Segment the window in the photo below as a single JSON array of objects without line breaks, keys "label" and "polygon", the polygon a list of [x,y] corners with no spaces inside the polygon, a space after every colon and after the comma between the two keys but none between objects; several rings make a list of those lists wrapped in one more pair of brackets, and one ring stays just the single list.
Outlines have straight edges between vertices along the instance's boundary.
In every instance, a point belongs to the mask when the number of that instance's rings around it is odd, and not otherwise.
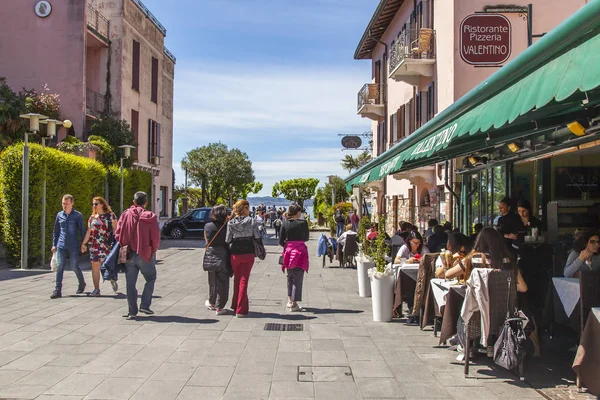
[{"label": "window", "polygon": [[[195,210],[193,214],[193,220],[199,221],[203,221],[208,219],[209,215],[207,214],[209,213],[208,210]],[[162,190],[163,186],[162,188],[161,186],[161,192]]]},{"label": "window", "polygon": [[140,90],[140,43],[134,40],[133,41],[132,67],[132,89],[133,89],[139,92]]},{"label": "window", "polygon": [[390,116],[390,120],[389,125],[390,123],[389,146],[388,146],[390,149],[397,139],[397,135],[396,124],[397,114],[393,114]]},{"label": "window", "polygon": [[153,120],[149,118],[148,139],[148,163],[154,164],[155,162],[154,157],[160,157],[160,124]]},{"label": "window", "polygon": [[403,139],[406,135],[406,116],[405,105],[403,105],[398,109],[397,116],[397,135],[398,139]]},{"label": "window", "polygon": [[[167,217],[168,215],[168,188],[164,186],[160,186],[160,190],[159,194],[160,200],[159,207],[160,205],[160,214],[159,212],[160,217]],[[202,212],[207,213],[206,211],[200,211]],[[206,218],[206,215],[203,216]]]},{"label": "window", "polygon": [[151,86],[151,101],[155,103],[157,103],[158,99],[158,59],[152,57],[152,65]]},{"label": "window", "polygon": [[[136,110],[131,109],[131,127],[132,131],[134,134],[135,144],[139,143],[139,112]],[[138,161],[137,145],[133,151],[133,157],[132,157],[134,161]]]},{"label": "window", "polygon": [[435,82],[433,82],[428,86],[427,99],[427,106],[426,115],[427,121],[431,120],[434,117],[435,113]]}]

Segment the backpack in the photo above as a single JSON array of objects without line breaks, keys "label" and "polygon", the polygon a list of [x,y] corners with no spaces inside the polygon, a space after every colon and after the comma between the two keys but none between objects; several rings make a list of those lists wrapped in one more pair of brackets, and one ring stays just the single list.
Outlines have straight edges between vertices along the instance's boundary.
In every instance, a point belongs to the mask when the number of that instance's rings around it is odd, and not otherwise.
[{"label": "backpack", "polygon": [[282,223],[281,219],[277,218],[274,222],[274,226],[279,227],[280,227]]}]

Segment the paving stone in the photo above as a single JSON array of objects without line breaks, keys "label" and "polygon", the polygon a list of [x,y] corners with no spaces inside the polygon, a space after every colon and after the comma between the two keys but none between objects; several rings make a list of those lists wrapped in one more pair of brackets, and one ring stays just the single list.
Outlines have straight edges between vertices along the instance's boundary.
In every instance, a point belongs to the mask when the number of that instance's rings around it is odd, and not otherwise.
[{"label": "paving stone", "polygon": [[97,386],[93,391],[86,396],[86,399],[116,399],[114,400],[128,399],[137,391],[144,382],[144,379],[140,378],[120,377],[110,377]]},{"label": "paving stone", "polygon": [[345,382],[314,382],[315,398],[317,400],[346,400],[359,399],[361,398],[357,387],[353,382],[352,384]]},{"label": "paving stone", "polygon": [[15,382],[21,378],[29,374],[29,371],[5,370],[0,370],[0,387],[5,386],[7,386]]},{"label": "paving stone", "polygon": [[352,369],[353,373],[356,378],[360,377],[361,378],[388,377],[393,378],[394,376],[390,370],[385,362],[381,361],[350,361],[350,365]]},{"label": "paving stone", "polygon": [[271,387],[270,398],[314,398],[314,387],[312,382],[283,382],[279,381],[277,382],[272,382]]},{"label": "paving stone", "polygon": [[28,385],[37,385],[51,387],[76,371],[76,367],[45,366],[38,369],[17,381],[17,384]]},{"label": "paving stone", "polygon": [[196,369],[197,365],[190,363],[163,363],[149,379],[152,380],[166,380],[171,381],[171,380],[187,382],[190,378]]},{"label": "paving stone", "polygon": [[130,399],[133,400],[175,400],[182,390],[186,382],[178,381],[154,381],[148,380],[141,385],[141,386]]},{"label": "paving stone", "polygon": [[33,371],[48,363],[59,356],[55,355],[37,355],[27,354],[3,366],[2,369],[13,370],[20,370]]},{"label": "paving stone", "polygon": [[200,399],[205,400],[219,400],[223,397],[226,387],[207,387],[189,386],[185,386],[178,395],[177,400],[196,400]]},{"label": "paving stone", "polygon": [[45,394],[72,395],[80,395],[84,396],[91,392],[93,389],[108,377],[108,375],[75,373],[69,376],[43,393]]},{"label": "paving stone", "polygon": [[235,369],[233,366],[200,366],[195,371],[187,383],[187,385],[194,386],[228,386]]},{"label": "paving stone", "polygon": [[7,386],[0,387],[0,398],[5,399],[34,399],[44,392],[49,386],[31,385],[24,385],[15,383]]}]

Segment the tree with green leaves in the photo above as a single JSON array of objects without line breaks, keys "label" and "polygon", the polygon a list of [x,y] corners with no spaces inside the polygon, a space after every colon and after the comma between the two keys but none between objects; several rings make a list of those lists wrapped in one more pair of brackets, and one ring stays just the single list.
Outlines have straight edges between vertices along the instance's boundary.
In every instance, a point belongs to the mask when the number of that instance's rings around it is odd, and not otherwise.
[{"label": "tree with green leaves", "polygon": [[272,197],[278,197],[282,195],[286,199],[297,203],[302,207],[304,207],[304,201],[310,199],[315,195],[315,191],[318,184],[319,180],[315,178],[297,178],[293,179],[280,181],[274,184],[272,190]]},{"label": "tree with green leaves", "polygon": [[237,194],[246,194],[250,192],[248,185],[254,185],[255,177],[252,166],[247,154],[236,148],[229,149],[225,144],[219,142],[196,148],[188,152],[182,160],[182,168],[187,169],[189,179],[194,184],[200,186],[202,195],[201,205],[215,205],[220,200],[228,199],[230,193]]},{"label": "tree with green leaves", "polygon": [[342,167],[350,173],[351,172],[358,169],[364,165],[371,161],[372,157],[369,151],[365,151],[355,157],[350,154],[346,154],[342,161]]},{"label": "tree with green leaves", "polygon": [[[106,165],[116,164],[120,161],[121,153],[119,146],[126,145],[137,146],[134,133],[129,124],[126,120],[119,119],[115,114],[104,114],[92,124],[88,141],[101,149],[101,162]],[[125,159],[123,165],[127,167],[131,165],[131,159]]]},{"label": "tree with green leaves", "polygon": [[[337,176],[333,177],[333,184],[328,183],[322,188],[318,188],[314,198],[313,205],[313,210],[316,218],[318,217],[318,213],[323,211],[326,208],[320,207],[319,208],[320,204],[326,204],[328,207],[341,202],[345,202],[348,198],[348,194],[345,183],[343,179]],[[335,200],[332,204],[332,187],[335,192]]]}]

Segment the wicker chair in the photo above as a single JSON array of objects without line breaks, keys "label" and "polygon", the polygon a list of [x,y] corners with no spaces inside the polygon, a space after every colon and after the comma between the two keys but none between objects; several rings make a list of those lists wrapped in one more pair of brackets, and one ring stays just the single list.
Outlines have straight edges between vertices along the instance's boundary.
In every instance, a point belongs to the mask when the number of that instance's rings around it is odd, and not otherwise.
[{"label": "wicker chair", "polygon": [[[489,304],[489,327],[488,338],[492,336],[497,336],[503,326],[506,319],[507,311],[507,301],[510,295],[509,308],[510,313],[517,307],[517,288],[516,271],[499,270],[495,269],[490,272],[488,279],[488,286],[490,303]],[[465,360],[464,369],[464,375],[468,378],[469,370],[470,341],[475,339],[481,336],[481,315],[478,311],[471,318],[466,326]],[[523,362],[519,367],[519,375],[521,380],[524,380],[523,375]],[[511,279],[510,292],[509,291],[507,281],[509,277]]]},{"label": "wicker chair", "polygon": [[433,32],[433,30],[429,28],[421,28],[419,31],[419,35],[417,40],[413,41],[411,44],[411,53],[421,56],[423,54],[427,55],[431,51],[431,47]]},{"label": "wicker chair", "polygon": [[[579,272],[580,288],[580,325],[580,329],[579,336],[583,333],[587,319],[592,308],[600,306],[600,271],[590,271],[582,270]],[[577,377],[577,388],[581,390],[581,383],[579,377]]]}]

